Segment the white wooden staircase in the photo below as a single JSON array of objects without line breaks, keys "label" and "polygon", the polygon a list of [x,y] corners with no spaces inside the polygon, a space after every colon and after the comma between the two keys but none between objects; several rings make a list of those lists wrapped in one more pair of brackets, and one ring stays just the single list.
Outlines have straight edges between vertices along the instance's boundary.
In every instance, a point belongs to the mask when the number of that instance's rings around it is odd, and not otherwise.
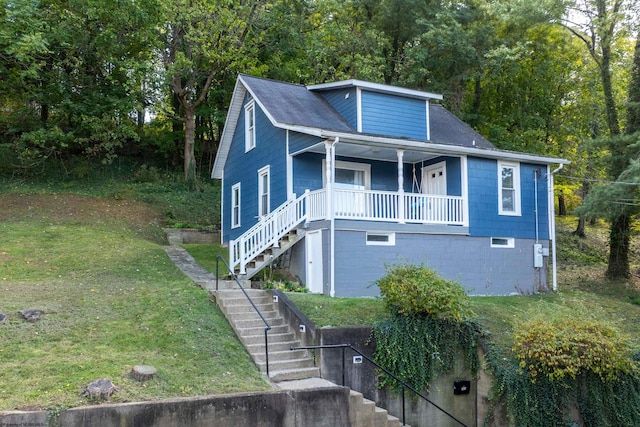
[{"label": "white wooden staircase", "polygon": [[304,237],[304,230],[300,229],[292,229],[278,239],[278,245],[270,246],[262,251],[246,264],[244,273],[242,273],[240,267],[236,267],[234,272],[239,280],[248,280],[252,278],[265,267],[267,267],[274,262],[288,250]]}]

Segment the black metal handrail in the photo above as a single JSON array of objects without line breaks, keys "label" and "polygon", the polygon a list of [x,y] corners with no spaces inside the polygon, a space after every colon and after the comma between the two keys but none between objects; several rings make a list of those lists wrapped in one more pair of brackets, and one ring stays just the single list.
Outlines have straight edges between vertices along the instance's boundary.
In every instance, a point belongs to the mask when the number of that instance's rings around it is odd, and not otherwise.
[{"label": "black metal handrail", "polygon": [[464,427],[468,427],[468,426],[444,409],[426,397],[409,385],[404,381],[383,367],[354,347],[350,344],[338,344],[334,345],[307,346],[297,347],[292,347],[291,350],[331,349],[342,348],[342,385],[345,386],[345,349],[349,348],[350,349],[361,356],[366,360],[401,384],[402,406],[402,424],[406,426],[405,407],[405,389],[409,390],[422,399],[433,406],[459,424]]},{"label": "black metal handrail", "polygon": [[269,376],[269,362],[268,339],[268,331],[271,330],[271,326],[264,317],[253,301],[248,294],[238,279],[235,273],[229,266],[225,259],[221,256],[217,254],[216,261],[216,291],[218,291],[219,269],[219,261],[222,261],[231,275],[233,279],[242,291],[246,297],[265,325],[264,335],[265,337],[265,354],[266,372],[268,378]]}]

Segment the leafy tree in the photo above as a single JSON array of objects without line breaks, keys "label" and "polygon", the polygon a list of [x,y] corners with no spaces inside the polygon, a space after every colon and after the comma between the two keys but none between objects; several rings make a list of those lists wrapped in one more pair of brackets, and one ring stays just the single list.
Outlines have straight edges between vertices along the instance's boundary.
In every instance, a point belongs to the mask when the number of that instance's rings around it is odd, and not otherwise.
[{"label": "leafy tree", "polygon": [[[617,41],[626,34],[628,14],[634,2],[625,0],[575,0],[564,26],[585,44],[591,56],[598,66],[600,75],[609,135],[608,149],[610,153],[608,168],[608,174],[612,180],[618,179],[628,165],[628,153],[626,143],[618,137],[621,133],[613,80],[612,66],[615,59],[614,47]],[[628,277],[630,273],[628,257],[631,227],[631,214],[628,209],[607,209],[611,223],[610,229],[609,260],[606,275],[610,278]],[[599,192],[592,197],[602,197]],[[580,17],[571,21],[573,16]],[[596,204],[591,203],[593,210]]]},{"label": "leafy tree", "polygon": [[247,0],[239,2],[228,0],[175,0],[165,6],[166,25],[163,29],[164,45],[162,55],[168,86],[180,105],[179,116],[184,123],[184,176],[186,181],[195,183],[196,175],[195,144],[196,124],[196,110],[205,103],[211,87],[223,84],[225,78],[234,72],[249,70],[255,63],[256,54],[251,49],[250,37],[252,28],[263,5],[260,1]]}]

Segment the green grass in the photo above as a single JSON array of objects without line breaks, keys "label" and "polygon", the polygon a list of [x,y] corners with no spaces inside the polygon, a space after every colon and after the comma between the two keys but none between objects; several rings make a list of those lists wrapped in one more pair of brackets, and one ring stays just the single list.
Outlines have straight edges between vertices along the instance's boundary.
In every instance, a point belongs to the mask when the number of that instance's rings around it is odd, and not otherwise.
[{"label": "green grass", "polygon": [[297,293],[287,293],[287,297],[299,307],[305,314],[317,327],[328,326],[340,327],[347,326],[368,326],[387,317],[387,312],[384,306],[383,300],[379,298],[333,298],[321,295]]},{"label": "green grass", "polygon": [[[92,403],[79,395],[88,383],[100,378],[110,378],[120,389],[109,401],[115,402],[269,389],[255,366],[219,310],[208,298],[207,292],[197,287],[172,264],[156,240],[161,226],[150,219],[147,208],[131,201],[122,206],[120,200],[70,197],[64,195],[26,197],[0,193],[3,207],[0,218],[0,311],[9,317],[0,327],[0,410],[69,407]],[[127,374],[136,364],[151,364],[159,370],[158,378],[142,384],[129,379]],[[21,309],[43,309],[45,314],[39,322],[27,323],[17,314]]]},{"label": "green grass", "polygon": [[[197,260],[200,265],[209,271],[215,273],[216,269],[216,262],[217,256],[221,256],[228,264],[229,253],[228,249],[214,244],[184,244],[183,247]],[[221,276],[227,273],[225,265],[221,262],[218,268]]]}]

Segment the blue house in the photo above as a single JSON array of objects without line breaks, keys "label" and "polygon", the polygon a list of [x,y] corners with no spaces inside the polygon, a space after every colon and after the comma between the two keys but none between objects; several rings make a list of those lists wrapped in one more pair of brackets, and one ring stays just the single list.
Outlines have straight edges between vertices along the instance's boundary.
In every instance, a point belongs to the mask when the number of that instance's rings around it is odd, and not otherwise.
[{"label": "blue house", "polygon": [[446,278],[458,281],[473,295],[504,295],[535,292],[555,287],[553,171],[568,162],[564,159],[500,150],[440,105],[442,95],[356,80],[305,86],[241,75],[237,80],[211,177],[222,180],[222,242],[229,245],[230,261],[241,278],[248,278],[277,258],[285,255],[287,268],[313,292],[334,296],[375,296],[380,292],[373,282],[385,274],[388,265],[410,262],[430,267]]}]

